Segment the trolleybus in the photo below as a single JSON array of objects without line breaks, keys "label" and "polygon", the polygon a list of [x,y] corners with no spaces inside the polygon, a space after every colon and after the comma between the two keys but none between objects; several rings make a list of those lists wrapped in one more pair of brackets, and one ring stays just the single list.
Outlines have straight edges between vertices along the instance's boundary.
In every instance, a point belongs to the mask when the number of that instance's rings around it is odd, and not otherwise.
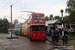
[{"label": "trolleybus", "polygon": [[14,32],[13,33],[17,35],[21,35],[22,33],[22,23],[18,24],[15,24],[14,28]]},{"label": "trolleybus", "polygon": [[22,35],[27,36],[28,28],[28,21],[25,21],[22,25]]},{"label": "trolleybus", "polygon": [[43,38],[44,42],[46,40],[46,36],[45,23],[45,18],[43,13],[32,13],[28,19],[28,31],[27,35],[30,40],[42,40]]}]

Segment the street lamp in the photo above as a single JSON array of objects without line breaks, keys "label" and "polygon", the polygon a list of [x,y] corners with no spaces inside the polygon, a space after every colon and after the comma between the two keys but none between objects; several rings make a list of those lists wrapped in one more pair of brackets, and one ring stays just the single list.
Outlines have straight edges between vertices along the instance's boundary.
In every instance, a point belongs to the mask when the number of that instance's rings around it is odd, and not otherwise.
[{"label": "street lamp", "polygon": [[62,30],[63,42],[63,46],[64,44],[64,30],[63,19],[63,11],[65,10],[61,9],[60,12],[61,12],[62,22]]},{"label": "street lamp", "polygon": [[61,9],[60,11],[61,13],[62,21],[63,23],[63,9]]}]

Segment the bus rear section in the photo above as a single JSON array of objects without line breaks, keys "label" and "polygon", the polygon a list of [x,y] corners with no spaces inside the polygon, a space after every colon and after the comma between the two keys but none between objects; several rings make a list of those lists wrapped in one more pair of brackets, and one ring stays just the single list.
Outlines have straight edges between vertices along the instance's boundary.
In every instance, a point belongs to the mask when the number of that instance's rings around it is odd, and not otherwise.
[{"label": "bus rear section", "polygon": [[15,24],[14,29],[14,34],[19,35],[21,35],[22,31],[22,25],[21,27],[22,23],[19,24]]},{"label": "bus rear section", "polygon": [[22,29],[22,34],[23,36],[27,36],[28,30],[26,29]]},{"label": "bus rear section", "polygon": [[28,21],[24,21],[26,22],[22,23],[22,34],[23,36],[27,36],[28,28]]},{"label": "bus rear section", "polygon": [[30,26],[30,31],[28,32],[28,36],[30,39],[31,40],[44,40],[45,41],[46,40],[46,36],[45,25],[32,25],[34,26]]}]

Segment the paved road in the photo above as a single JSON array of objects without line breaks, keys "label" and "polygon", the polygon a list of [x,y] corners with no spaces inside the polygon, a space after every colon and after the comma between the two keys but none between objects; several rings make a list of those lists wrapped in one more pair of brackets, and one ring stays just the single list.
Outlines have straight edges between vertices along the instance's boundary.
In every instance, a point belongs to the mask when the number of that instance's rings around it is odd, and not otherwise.
[{"label": "paved road", "polygon": [[[51,42],[45,41],[46,42],[42,41],[30,41],[27,37],[17,36],[19,38],[17,39],[7,39],[5,38],[11,35],[8,34],[0,34],[0,50],[48,50],[54,47],[55,45],[54,46]],[[16,35],[12,35],[15,36],[16,36]]]}]

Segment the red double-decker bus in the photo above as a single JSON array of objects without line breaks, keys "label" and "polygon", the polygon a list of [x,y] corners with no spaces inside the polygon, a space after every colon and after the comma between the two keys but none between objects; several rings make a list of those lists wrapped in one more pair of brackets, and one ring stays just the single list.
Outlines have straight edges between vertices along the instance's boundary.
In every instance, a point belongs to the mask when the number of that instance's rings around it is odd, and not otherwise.
[{"label": "red double-decker bus", "polygon": [[30,40],[38,40],[36,39],[41,40],[43,39],[45,41],[46,40],[46,36],[45,25],[45,18],[43,13],[32,13],[28,19],[28,31],[27,35]]}]

